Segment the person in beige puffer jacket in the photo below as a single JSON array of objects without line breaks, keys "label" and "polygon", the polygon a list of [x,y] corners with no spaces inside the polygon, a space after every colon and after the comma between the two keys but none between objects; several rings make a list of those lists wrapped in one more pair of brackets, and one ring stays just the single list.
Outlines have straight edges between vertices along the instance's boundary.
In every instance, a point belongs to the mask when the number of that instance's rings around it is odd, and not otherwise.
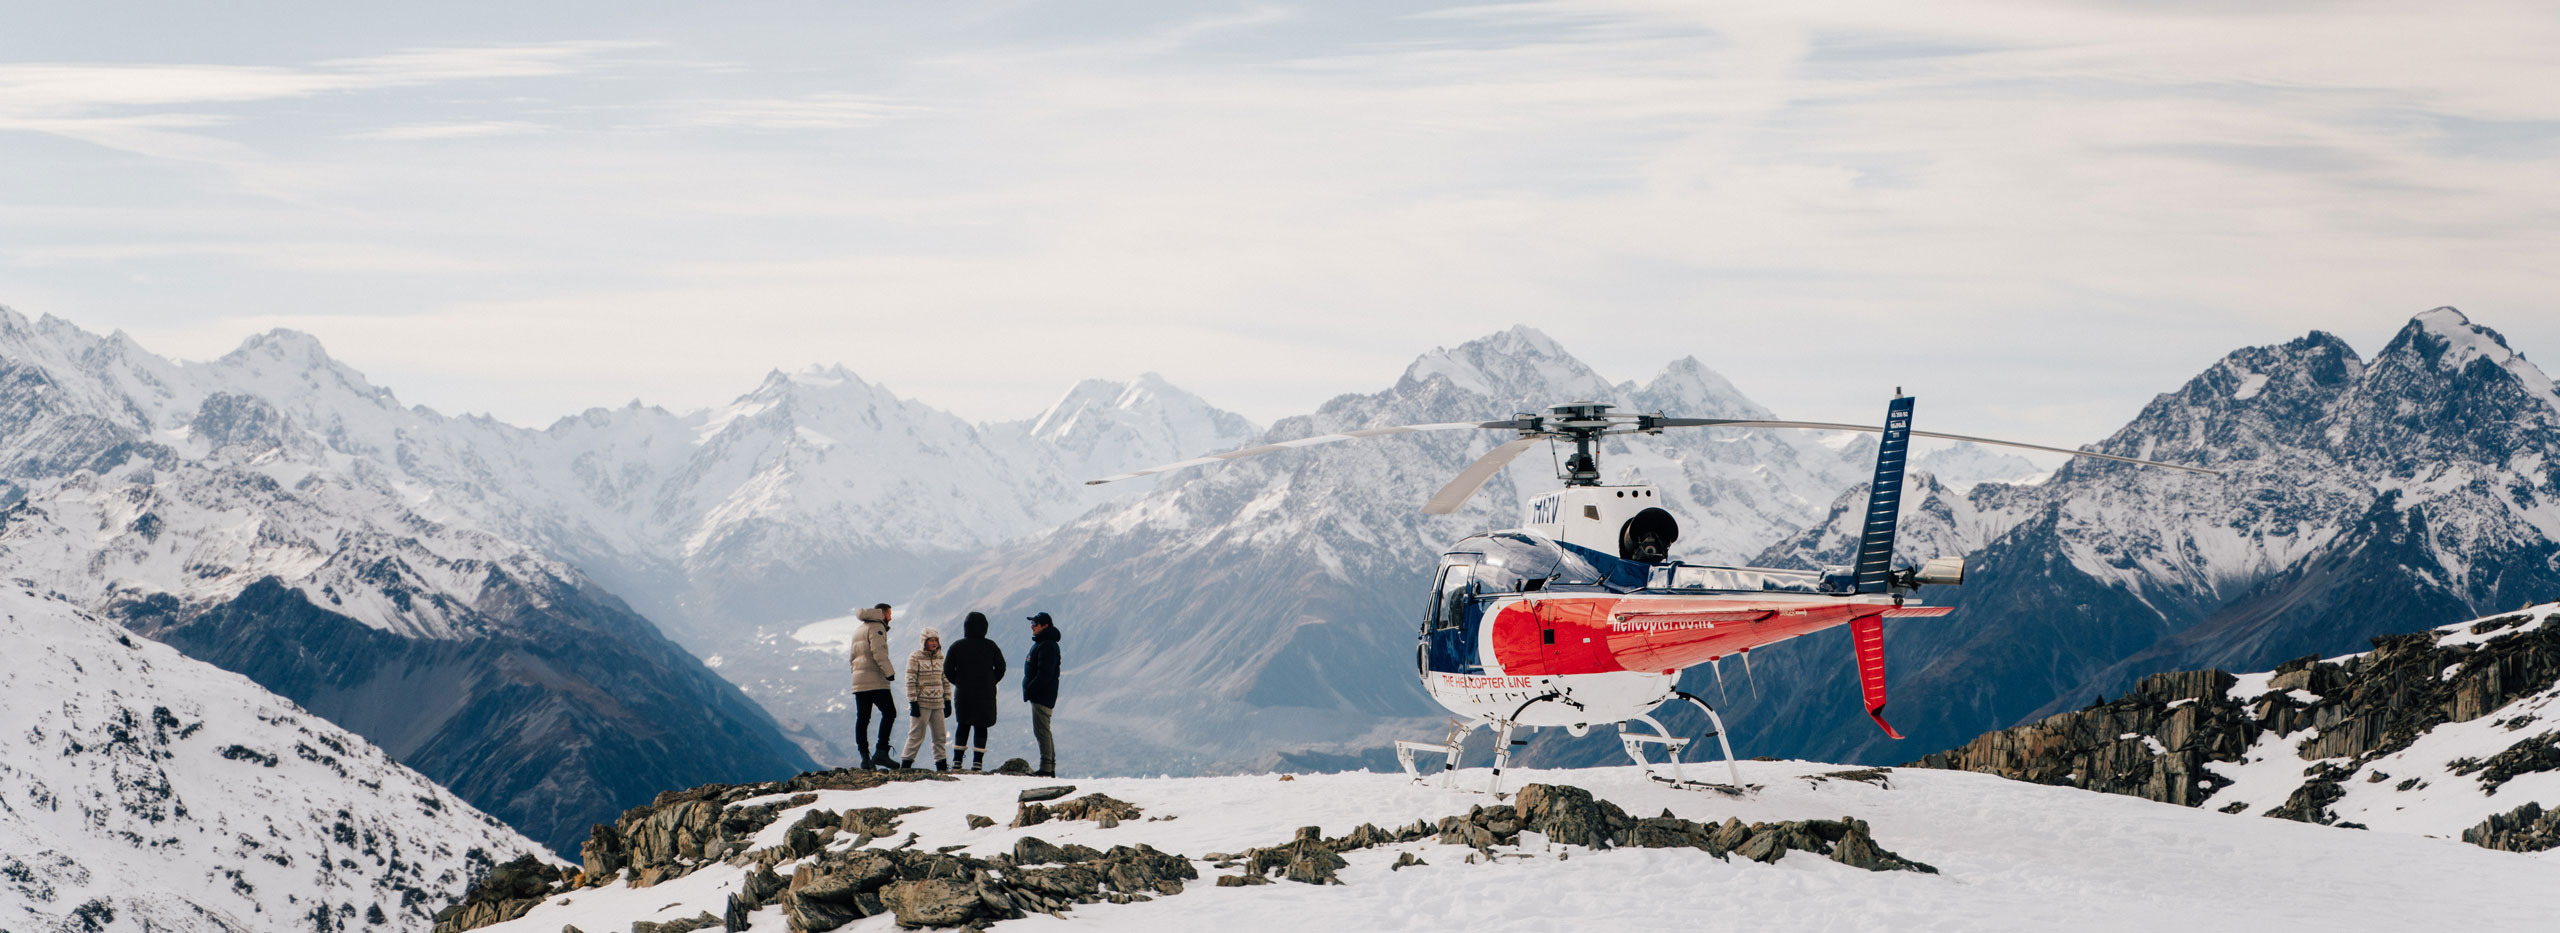
[{"label": "person in beige puffer jacket", "polygon": [[899,763],[901,769],[912,768],[920,745],[929,727],[932,736],[936,771],[948,771],[946,718],[950,712],[948,684],[944,676],[941,637],[937,629],[928,627],[922,630],[922,648],[910,655],[907,667],[908,679],[906,694],[910,702],[909,736]]},{"label": "person in beige puffer jacket", "polygon": [[[896,676],[887,641],[891,611],[888,604],[883,603],[857,613],[863,623],[853,638],[850,652],[851,684],[857,707],[856,743],[862,754],[861,768],[886,768],[891,765],[890,738],[895,723],[894,702],[890,687]],[[874,708],[881,719],[876,744],[865,744]]]}]

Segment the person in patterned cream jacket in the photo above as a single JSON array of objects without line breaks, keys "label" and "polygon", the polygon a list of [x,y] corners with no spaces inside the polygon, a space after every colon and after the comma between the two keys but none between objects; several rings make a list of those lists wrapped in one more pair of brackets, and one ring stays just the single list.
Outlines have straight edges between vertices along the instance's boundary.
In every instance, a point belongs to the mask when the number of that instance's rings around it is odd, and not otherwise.
[{"label": "person in patterned cream jacket", "polygon": [[900,769],[912,768],[920,745],[929,727],[932,735],[935,771],[950,770],[947,752],[946,718],[951,711],[949,686],[943,672],[944,659],[940,634],[936,628],[928,627],[922,630],[922,647],[910,655],[907,667],[908,682],[906,693],[910,703],[909,735],[899,762]]}]

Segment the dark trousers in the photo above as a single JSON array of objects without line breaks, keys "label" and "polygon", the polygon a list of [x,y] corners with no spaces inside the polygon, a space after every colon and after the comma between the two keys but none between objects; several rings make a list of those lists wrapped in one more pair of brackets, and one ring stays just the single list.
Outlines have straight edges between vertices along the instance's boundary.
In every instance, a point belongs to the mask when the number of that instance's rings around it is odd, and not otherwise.
[{"label": "dark trousers", "polygon": [[982,756],[987,745],[989,726],[984,723],[963,720],[959,723],[954,741],[954,755],[955,759],[965,751],[976,751]]},{"label": "dark trousers", "polygon": [[1053,707],[1043,705],[1033,704],[1033,732],[1039,751],[1040,761],[1039,770],[1043,772],[1054,772],[1056,758],[1051,723]]},{"label": "dark trousers", "polygon": [[[856,692],[857,710],[857,725],[855,739],[866,761],[875,755],[885,757],[889,754],[890,737],[896,718],[892,691],[887,689]],[[864,745],[875,707],[880,717],[877,742],[872,745]]]}]

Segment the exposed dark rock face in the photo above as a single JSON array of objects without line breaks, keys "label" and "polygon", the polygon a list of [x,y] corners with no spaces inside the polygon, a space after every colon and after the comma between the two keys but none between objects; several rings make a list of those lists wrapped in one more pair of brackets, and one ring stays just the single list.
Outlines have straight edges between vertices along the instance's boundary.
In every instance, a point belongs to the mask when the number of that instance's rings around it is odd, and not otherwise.
[{"label": "exposed dark rock face", "polygon": [[2545,732],[2531,738],[2518,742],[2488,759],[2476,761],[2465,759],[2456,763],[2455,773],[2465,775],[2478,774],[2478,779],[2485,790],[2493,790],[2519,774],[2545,772],[2560,768],[2560,732]]},{"label": "exposed dark rock face", "polygon": [[1116,825],[1117,821],[1137,819],[1142,816],[1141,808],[1097,792],[1053,805],[1036,802],[1025,802],[1021,804],[1016,818],[1010,825],[1015,828],[1034,825],[1051,820],[1092,820]]},{"label": "exposed dark rock face", "polygon": [[[2218,670],[2154,675],[2117,700],[1978,737],[1964,746],[1924,757],[1910,766],[1974,771],[2040,783],[2069,785],[2190,806],[2204,805],[2223,784],[2202,763],[2240,761],[2246,749],[2268,731],[2282,736],[2312,730],[2295,748],[2306,763],[2304,784],[2267,815],[2325,824],[2339,820],[2328,807],[2345,794],[2340,783],[2373,760],[2398,752],[2437,726],[2479,719],[2517,699],[2549,690],[2560,681],[2560,613],[2528,628],[2531,616],[2517,614],[2484,620],[2473,627],[2472,635],[2502,633],[2476,644],[2443,644],[2437,631],[2374,637],[2371,651],[2333,664],[2311,655],[2278,665],[2264,694],[2244,700],[2227,696],[2236,679]],[[2476,774],[2485,793],[2518,774],[2560,770],[2560,734],[2543,731],[2486,760],[2452,762],[2456,774]]]},{"label": "exposed dark rock face", "polygon": [[[1311,884],[1339,884],[1340,852],[1426,839],[1476,849],[1469,861],[1515,856],[1494,849],[1518,845],[1522,831],[1540,832],[1552,843],[1591,847],[1696,848],[1722,860],[1735,853],[1756,861],[1777,862],[1788,851],[1803,851],[1866,870],[1908,870],[1935,874],[1934,867],[1903,858],[1876,845],[1865,822],[1852,818],[1744,824],[1732,819],[1719,825],[1682,820],[1667,813],[1651,818],[1633,818],[1617,805],[1571,785],[1530,784],[1521,788],[1511,804],[1474,807],[1468,814],[1416,821],[1394,831],[1366,823],[1340,838],[1324,839],[1317,827],[1302,827],[1293,841],[1233,855],[1209,854],[1216,867],[1238,869],[1238,875],[1219,877],[1221,887],[1266,883],[1274,877]],[[1397,868],[1419,862],[1401,860]]]},{"label": "exposed dark rock face", "polygon": [[240,674],[363,736],[479,807],[560,852],[574,852],[592,825],[648,798],[659,788],[788,775],[808,767],[808,759],[756,705],[606,594],[569,588],[554,581],[514,581],[492,566],[488,601],[474,612],[508,621],[466,639],[417,639],[385,632],[314,604],[304,593],[268,577],[213,608],[191,609],[162,597],[119,606],[125,624],[207,662]]},{"label": "exposed dark rock face", "polygon": [[659,922],[643,921],[635,921],[631,928],[631,933],[688,933],[723,926],[723,919],[704,912],[692,918]]},{"label": "exposed dark rock face", "polygon": [[1736,854],[1755,861],[1776,862],[1788,851],[1806,852],[1866,870],[1908,870],[1935,874],[1934,867],[1901,857],[1876,845],[1866,823],[1851,817],[1744,824],[1734,818],[1716,826],[1683,820],[1666,813],[1650,818],[1632,818],[1616,805],[1570,785],[1525,785],[1510,806],[1479,807],[1464,819],[1453,817],[1440,822],[1441,840],[1487,848],[1487,844],[1513,844],[1522,829],[1540,832],[1551,841],[1597,847],[1696,848],[1722,859]]},{"label": "exposed dark rock face", "polygon": [[438,911],[434,916],[434,933],[457,933],[515,919],[536,906],[568,880],[562,871],[528,854],[497,867],[468,891],[463,901]]},{"label": "exposed dark rock face", "polygon": [[2463,841],[2487,848],[2515,852],[2535,852],[2560,847],[2560,811],[2546,811],[2537,803],[2529,802],[2508,813],[2492,816],[2462,834]]},{"label": "exposed dark rock face", "polygon": [[[812,917],[842,911],[836,890],[842,865],[788,882],[772,871],[773,865],[818,853],[828,841],[849,833],[864,842],[894,833],[899,817],[915,809],[860,808],[844,811],[809,810],[793,824],[782,846],[750,852],[746,846],[784,811],[814,802],[813,790],[861,790],[897,781],[957,780],[947,775],[917,771],[840,770],[800,774],[788,781],[709,785],[659,794],[647,804],[629,809],[611,824],[595,824],[582,850],[584,869],[564,876],[526,858],[499,868],[467,894],[464,901],[437,914],[436,933],[458,933],[515,918],[550,896],[621,881],[639,887],[652,886],[734,858],[756,863],[741,890],[731,895],[724,912],[739,919],[784,895],[804,891]],[[731,804],[779,793],[792,797],[742,808]]]},{"label": "exposed dark rock face", "polygon": [[[705,786],[659,794],[651,803],[624,812],[613,824],[596,824],[581,851],[585,868],[576,880],[580,886],[604,885],[624,876],[643,887],[683,876],[703,866],[747,853],[746,846],[784,810],[804,806],[816,799],[809,791],[864,789],[902,781],[957,780],[936,772],[843,769],[802,774],[788,781]],[[809,855],[840,834],[855,834],[860,838],[878,838],[894,833],[898,817],[914,809],[861,808],[842,812],[811,810],[794,823],[779,849],[765,850],[757,860],[767,867],[784,860]],[[776,794],[794,794],[784,800],[747,807],[731,807],[736,802]]]},{"label": "exposed dark rock face", "polygon": [[1986,772],[2035,783],[2067,785],[2191,806],[2201,803],[2224,781],[2201,766],[2206,761],[2237,761],[2263,730],[2228,693],[2236,679],[2220,670],[2153,675],[2121,699],[2016,728],[1984,734],[1961,748],[1929,755],[1910,766]]}]

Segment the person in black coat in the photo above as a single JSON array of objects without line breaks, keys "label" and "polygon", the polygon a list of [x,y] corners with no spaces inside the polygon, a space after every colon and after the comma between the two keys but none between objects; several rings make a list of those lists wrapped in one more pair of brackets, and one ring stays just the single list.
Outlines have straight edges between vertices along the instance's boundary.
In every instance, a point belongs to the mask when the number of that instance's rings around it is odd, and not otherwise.
[{"label": "person in black coat", "polygon": [[1060,678],[1061,656],[1059,631],[1049,613],[1041,612],[1028,618],[1032,622],[1034,644],[1028,656],[1023,681],[1024,700],[1032,705],[1034,736],[1039,747],[1040,763],[1034,775],[1054,778],[1055,764],[1054,740],[1051,729],[1051,715],[1056,704]]},{"label": "person in black coat", "polygon": [[988,732],[997,719],[996,689],[1007,669],[1006,660],[1000,648],[986,636],[989,622],[982,612],[968,612],[963,624],[964,637],[946,650],[943,672],[953,693],[957,726],[953,750],[955,771],[962,753],[971,756],[970,771],[983,771]]}]

